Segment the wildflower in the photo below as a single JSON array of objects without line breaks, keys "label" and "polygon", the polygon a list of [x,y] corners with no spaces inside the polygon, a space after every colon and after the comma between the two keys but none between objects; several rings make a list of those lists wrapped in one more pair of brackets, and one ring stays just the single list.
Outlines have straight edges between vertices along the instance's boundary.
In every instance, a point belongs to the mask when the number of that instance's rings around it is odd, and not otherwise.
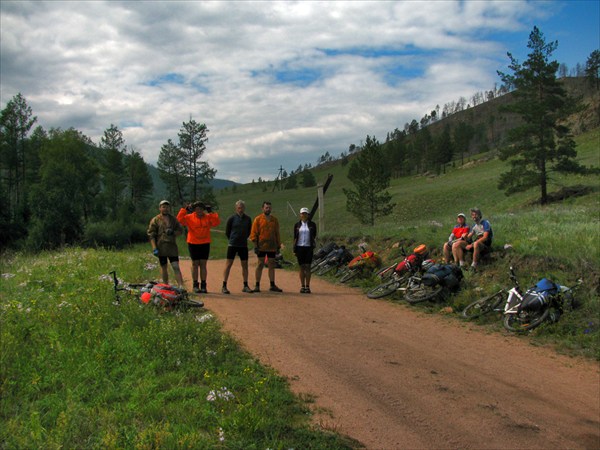
[{"label": "wildflower", "polygon": [[223,442],[225,439],[224,431],[221,426],[220,428],[219,426],[218,430],[219,436],[219,441]]},{"label": "wildflower", "polygon": [[227,387],[223,387],[219,390],[211,390],[206,397],[207,401],[214,401],[218,399],[221,399],[227,401],[231,400],[235,398],[234,394],[230,391],[229,391]]},{"label": "wildflower", "polygon": [[213,315],[209,313],[208,313],[201,316],[196,316],[195,320],[199,322],[199,323],[203,323],[213,318]]},{"label": "wildflower", "polygon": [[144,269],[150,271],[150,270],[154,270],[158,267],[157,264],[148,262],[148,263],[145,264]]},{"label": "wildflower", "polygon": [[3,273],[2,272],[1,277],[7,279],[12,278],[16,275],[15,274],[9,273]]}]

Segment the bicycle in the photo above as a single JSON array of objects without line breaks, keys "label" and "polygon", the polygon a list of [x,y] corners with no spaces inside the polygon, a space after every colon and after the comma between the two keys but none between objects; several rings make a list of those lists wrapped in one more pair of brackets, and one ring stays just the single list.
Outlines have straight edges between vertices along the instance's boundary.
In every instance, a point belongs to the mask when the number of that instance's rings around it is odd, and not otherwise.
[{"label": "bicycle", "polygon": [[420,245],[415,248],[411,254],[407,256],[403,246],[400,251],[405,258],[397,264],[390,265],[377,273],[377,275],[383,282],[378,285],[367,292],[367,297],[373,299],[381,298],[391,294],[397,291],[404,290],[404,287],[412,277],[421,272],[424,272],[433,265],[434,261],[430,259],[426,259],[428,252],[425,245]]},{"label": "bicycle", "polygon": [[381,266],[381,258],[376,253],[369,251],[370,252],[365,252],[358,256],[348,263],[348,265],[342,269],[336,274],[340,279],[340,283],[345,283],[359,276],[365,276],[372,273],[373,270]]},{"label": "bicycle", "polygon": [[[509,272],[513,286],[510,290],[502,289],[491,295],[470,304],[462,311],[463,318],[472,319],[493,312],[503,313],[503,326],[510,332],[524,332],[535,328],[548,320],[556,322],[564,311],[565,306],[575,307],[575,300],[572,293],[583,283],[581,279],[574,285],[570,287],[554,283],[544,278],[524,293],[521,288],[513,269],[511,265]],[[500,306],[504,301],[504,307]]]},{"label": "bicycle", "polygon": [[113,280],[115,300],[118,305],[121,301],[120,292],[124,292],[129,295],[135,296],[141,304],[145,304],[149,303],[169,309],[175,308],[180,309],[200,308],[204,307],[204,303],[199,299],[191,298],[191,294],[184,289],[154,281],[143,283],[130,283],[119,280],[115,271],[111,271],[109,275],[112,275]]}]

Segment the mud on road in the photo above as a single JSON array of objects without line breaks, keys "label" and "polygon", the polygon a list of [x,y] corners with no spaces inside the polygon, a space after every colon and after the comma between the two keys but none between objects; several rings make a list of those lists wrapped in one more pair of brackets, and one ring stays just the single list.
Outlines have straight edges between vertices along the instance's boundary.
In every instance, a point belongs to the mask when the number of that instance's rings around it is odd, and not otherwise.
[{"label": "mud on road", "polygon": [[[296,272],[277,270],[275,280],[284,293],[268,293],[268,277],[265,269],[262,281],[263,292],[254,294],[242,293],[241,271],[238,259],[234,263],[228,285],[231,295],[221,294],[224,260],[211,260],[208,264],[208,293],[203,299],[207,309],[215,314],[229,332],[251,353],[289,379],[292,390],[296,393],[314,398],[315,425],[353,437],[369,449],[459,448],[464,449],[527,449],[600,448],[600,371],[597,362],[559,355],[551,349],[531,346],[526,339],[499,333],[488,334],[480,327],[439,316],[424,314],[407,305],[369,299],[359,290],[313,277],[312,294],[300,294]],[[189,279],[189,261],[181,261],[184,278]],[[251,257],[250,286],[254,285],[254,268]]]}]

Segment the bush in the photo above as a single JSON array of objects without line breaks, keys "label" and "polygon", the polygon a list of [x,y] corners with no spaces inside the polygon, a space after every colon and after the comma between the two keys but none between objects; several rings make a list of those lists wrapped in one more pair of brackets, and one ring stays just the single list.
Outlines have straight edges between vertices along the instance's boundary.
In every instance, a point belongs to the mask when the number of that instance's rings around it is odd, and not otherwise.
[{"label": "bush", "polygon": [[84,246],[93,247],[99,247],[120,249],[133,243],[144,242],[148,239],[145,225],[137,224],[125,224],[121,222],[99,222],[89,224],[86,228],[83,243]]}]

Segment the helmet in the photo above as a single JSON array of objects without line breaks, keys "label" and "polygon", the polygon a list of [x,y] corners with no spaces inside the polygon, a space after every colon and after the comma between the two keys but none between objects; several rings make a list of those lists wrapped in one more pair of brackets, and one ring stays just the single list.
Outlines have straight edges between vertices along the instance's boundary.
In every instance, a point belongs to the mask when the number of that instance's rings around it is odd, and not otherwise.
[{"label": "helmet", "polygon": [[427,272],[434,264],[434,260],[430,259],[426,259],[428,260],[424,260],[421,265],[421,268],[423,272]]},{"label": "helmet", "polygon": [[425,255],[427,252],[427,248],[425,244],[422,244],[413,249],[413,253],[420,255]]}]

